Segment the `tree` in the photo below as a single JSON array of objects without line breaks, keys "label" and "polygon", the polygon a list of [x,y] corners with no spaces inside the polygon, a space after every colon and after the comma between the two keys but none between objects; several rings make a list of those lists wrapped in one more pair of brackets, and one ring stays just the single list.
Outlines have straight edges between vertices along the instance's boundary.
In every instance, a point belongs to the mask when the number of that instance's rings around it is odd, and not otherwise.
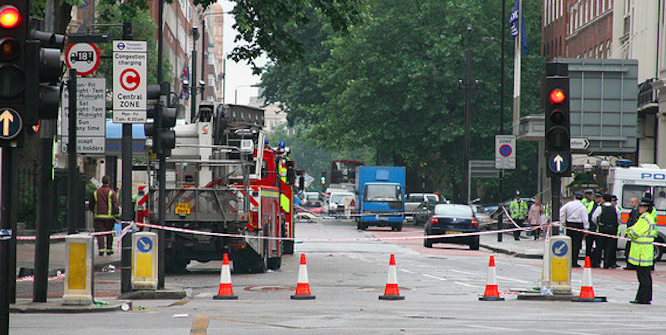
[{"label": "tree", "polygon": [[[481,38],[494,35],[500,16],[499,3],[478,0],[458,1],[420,1],[376,0],[367,5],[363,22],[353,26],[347,35],[329,34],[316,35],[309,31],[310,36],[329,36],[320,45],[328,47],[329,53],[316,49],[317,54],[303,57],[310,63],[301,62],[299,67],[276,62],[267,72],[265,84],[272,100],[284,102],[290,113],[290,122],[302,121],[312,124],[307,136],[323,148],[368,147],[375,151],[377,163],[403,165],[415,174],[428,177],[437,189],[455,198],[460,192],[464,127],[462,94],[456,86],[458,80],[464,78],[464,33],[468,24],[473,26],[473,78],[480,80],[481,86],[473,95],[472,159],[490,159],[494,152],[494,136],[497,132],[497,102],[499,94],[499,59],[493,45],[482,44]],[[523,83],[537,83],[544,60],[533,52],[524,58]],[[538,22],[527,18],[539,16],[539,4],[524,4],[530,45],[539,45]],[[523,92],[523,110],[538,110],[538,85],[525,85]],[[525,152],[529,152],[533,146],[527,142]],[[528,162],[525,167],[532,170],[534,165]],[[278,84],[271,75],[282,78]],[[317,26],[301,27],[311,30]],[[307,42],[317,42],[314,37]],[[506,57],[509,65],[512,57]]]}]

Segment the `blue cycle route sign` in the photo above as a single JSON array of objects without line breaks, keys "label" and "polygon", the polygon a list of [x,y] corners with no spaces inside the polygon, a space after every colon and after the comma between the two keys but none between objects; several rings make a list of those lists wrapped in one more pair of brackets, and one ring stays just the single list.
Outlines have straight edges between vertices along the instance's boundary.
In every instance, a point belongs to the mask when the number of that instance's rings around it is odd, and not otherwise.
[{"label": "blue cycle route sign", "polygon": [[142,252],[146,253],[152,250],[153,244],[152,240],[150,238],[143,236],[145,237],[140,237],[137,241],[137,249]]},{"label": "blue cycle route sign", "polygon": [[566,255],[568,251],[568,247],[566,243],[563,241],[556,241],[552,246],[552,252],[555,256],[562,257]]}]

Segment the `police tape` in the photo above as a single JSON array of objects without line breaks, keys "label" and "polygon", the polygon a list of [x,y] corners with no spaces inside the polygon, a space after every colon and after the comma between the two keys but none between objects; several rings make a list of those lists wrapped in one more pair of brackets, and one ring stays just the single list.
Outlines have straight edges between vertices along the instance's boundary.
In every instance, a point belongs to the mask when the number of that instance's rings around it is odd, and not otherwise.
[{"label": "police tape", "polygon": [[298,239],[283,237],[276,237],[260,236],[237,234],[220,233],[194,230],[190,229],[166,226],[162,226],[144,223],[134,223],[140,227],[184,233],[220,237],[240,238],[289,241],[302,242],[350,242],[373,241],[396,240],[410,240],[433,239],[464,237],[485,235],[518,231],[527,231],[541,228],[541,226],[523,227],[499,230],[449,234],[412,236],[390,237],[376,237],[354,238],[340,238],[336,239],[326,238],[318,238]]},{"label": "police tape", "polygon": [[[88,235],[93,236],[98,236],[112,234],[116,233],[118,231],[112,230],[114,231],[94,232],[82,232],[80,233]],[[36,240],[36,236],[17,236],[16,239],[19,240],[26,240],[24,241]],[[63,235],[57,234],[59,235],[52,235],[48,238],[51,240],[65,239],[66,237],[71,235]]]},{"label": "police tape", "polygon": [[[631,240],[631,239],[624,237],[620,236],[601,233],[578,228],[568,227],[557,222],[552,224],[553,226],[557,226],[562,227],[566,230],[570,230],[579,232],[585,234],[592,235],[600,237],[612,238],[618,240],[632,241]],[[652,244],[656,246],[662,247],[666,247],[666,243],[653,242]]]}]

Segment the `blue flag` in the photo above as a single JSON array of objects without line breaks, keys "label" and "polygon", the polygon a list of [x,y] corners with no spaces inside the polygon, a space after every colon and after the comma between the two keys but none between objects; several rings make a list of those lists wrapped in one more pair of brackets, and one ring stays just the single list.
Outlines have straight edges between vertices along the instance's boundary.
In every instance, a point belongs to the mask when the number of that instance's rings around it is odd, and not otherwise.
[{"label": "blue flag", "polygon": [[[518,35],[518,19],[520,4],[520,0],[516,0],[513,10],[510,17],[510,26],[511,36],[515,39]],[[524,56],[528,50],[528,44],[526,36],[525,21],[521,11],[520,16],[521,20],[521,51]]]}]

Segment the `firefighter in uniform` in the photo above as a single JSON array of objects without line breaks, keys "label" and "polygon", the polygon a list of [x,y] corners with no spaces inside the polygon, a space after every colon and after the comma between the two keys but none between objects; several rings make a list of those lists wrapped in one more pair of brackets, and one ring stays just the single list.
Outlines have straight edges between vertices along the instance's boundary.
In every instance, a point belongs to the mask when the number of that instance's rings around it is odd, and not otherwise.
[{"label": "firefighter in uniform", "polygon": [[[510,203],[510,213],[511,217],[515,222],[518,226],[522,226],[525,219],[527,215],[528,210],[527,203],[520,199],[520,192],[516,191],[515,195],[515,199]],[[520,236],[521,230],[517,230],[513,232],[515,240],[520,240]]]},{"label": "firefighter in uniform", "polygon": [[[93,192],[89,202],[89,209],[93,212],[94,218],[94,228],[96,232],[107,232],[113,230],[116,219],[119,214],[119,204],[116,192],[109,188],[110,176],[103,176],[102,181],[103,186]],[[113,254],[113,234],[99,235],[96,237],[98,246],[98,251],[100,256]]]},{"label": "firefighter in uniform", "polygon": [[635,304],[650,304],[652,299],[652,281],[650,269],[653,265],[654,249],[653,241],[657,233],[656,224],[651,215],[652,209],[652,202],[650,198],[642,198],[638,208],[641,215],[638,221],[632,226],[626,229],[626,236],[631,239],[632,243],[628,258],[628,262],[636,267],[637,278],[639,282],[639,285],[635,300],[629,301]]}]

